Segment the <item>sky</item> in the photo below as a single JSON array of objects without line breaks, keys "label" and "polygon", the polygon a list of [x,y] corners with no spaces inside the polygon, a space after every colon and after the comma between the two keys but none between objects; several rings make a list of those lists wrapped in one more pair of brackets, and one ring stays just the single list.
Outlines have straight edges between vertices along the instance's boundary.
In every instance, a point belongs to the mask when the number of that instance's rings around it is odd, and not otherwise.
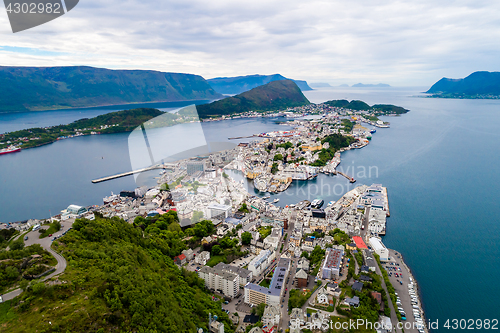
[{"label": "sky", "polygon": [[462,78],[477,70],[500,71],[500,1],[464,0],[379,1],[367,0],[288,1],[180,0],[164,1],[140,0],[82,0],[74,9],[58,19],[37,27],[13,34],[5,10],[0,13],[0,66],[64,66],[83,65],[116,69],[143,69],[198,74],[207,79],[212,77],[279,73],[289,78],[306,80],[310,83],[325,82],[333,85],[363,83],[386,83],[395,86],[430,86],[442,77]]}]

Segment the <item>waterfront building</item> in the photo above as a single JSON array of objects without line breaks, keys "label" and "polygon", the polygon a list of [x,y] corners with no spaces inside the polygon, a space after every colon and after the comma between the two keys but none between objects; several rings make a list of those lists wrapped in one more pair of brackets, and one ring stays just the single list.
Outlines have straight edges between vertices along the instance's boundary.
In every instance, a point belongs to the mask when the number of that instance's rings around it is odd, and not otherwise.
[{"label": "waterfront building", "polygon": [[186,168],[187,174],[188,176],[192,175],[197,172],[204,172],[205,170],[205,162],[201,160],[192,160],[187,163]]},{"label": "waterfront building", "polygon": [[389,251],[385,246],[380,239],[375,237],[370,237],[369,242],[373,250],[379,255],[380,259],[380,261],[388,261],[389,259]]}]

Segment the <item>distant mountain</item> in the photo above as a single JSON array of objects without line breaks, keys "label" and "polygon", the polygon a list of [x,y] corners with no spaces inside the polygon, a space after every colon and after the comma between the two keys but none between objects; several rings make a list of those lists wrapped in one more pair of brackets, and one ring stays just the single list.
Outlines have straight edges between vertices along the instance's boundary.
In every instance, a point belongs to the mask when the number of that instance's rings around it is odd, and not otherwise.
[{"label": "distant mountain", "polygon": [[337,87],[349,87],[349,85],[347,84],[342,84]]},{"label": "distant mountain", "polygon": [[293,80],[279,80],[262,85],[240,94],[207,104],[197,106],[198,113],[201,118],[212,116],[228,115],[250,111],[261,111],[281,109],[311,104],[310,103]]},{"label": "distant mountain", "polygon": [[[209,79],[207,80],[214,90],[222,94],[238,94],[268,83],[273,81],[282,80],[288,79],[279,74],[274,74],[272,75],[253,75],[233,77],[225,77]],[[313,90],[308,86],[307,81],[293,80],[299,87],[303,91]]]},{"label": "distant mountain", "polygon": [[134,103],[180,101],[193,100],[214,99],[222,97],[201,76],[189,74],[169,73],[147,70],[115,70],[81,66],[77,67],[0,67],[0,111],[35,111],[53,109],[115,105]]},{"label": "distant mountain", "polygon": [[351,86],[354,87],[383,87],[383,88],[387,87],[391,87],[390,85],[382,83],[376,84],[368,84],[358,83]]},{"label": "distant mountain", "polygon": [[480,72],[475,72],[463,79],[455,79],[443,78],[433,85],[427,92],[433,94],[437,97],[466,98],[488,98],[500,96],[500,72],[496,72],[478,71]]},{"label": "distant mountain", "polygon": [[326,83],[310,83],[309,86],[313,88],[318,88],[329,87],[333,87],[330,84]]}]

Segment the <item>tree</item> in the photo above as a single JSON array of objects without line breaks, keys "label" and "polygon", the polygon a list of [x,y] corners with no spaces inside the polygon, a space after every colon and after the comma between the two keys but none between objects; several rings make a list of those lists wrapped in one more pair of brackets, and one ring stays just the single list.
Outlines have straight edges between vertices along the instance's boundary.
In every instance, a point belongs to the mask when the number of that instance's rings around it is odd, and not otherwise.
[{"label": "tree", "polygon": [[194,211],[193,214],[193,218],[192,216],[191,220],[193,223],[197,223],[202,219],[204,215],[203,212],[199,211]]},{"label": "tree", "polygon": [[21,250],[23,249],[25,245],[22,239],[20,238],[15,241],[11,243],[10,248],[12,250]]},{"label": "tree", "polygon": [[246,203],[243,203],[239,209],[237,210],[240,211],[238,212],[249,213],[248,207],[247,207]]},{"label": "tree", "polygon": [[276,154],[274,157],[274,161],[283,160],[283,158],[282,154]]},{"label": "tree", "polygon": [[212,255],[218,255],[220,254],[222,250],[221,251],[221,247],[220,245],[216,245],[212,247]]},{"label": "tree", "polygon": [[241,240],[243,245],[249,245],[251,242],[252,238],[253,238],[251,233],[249,232],[243,232],[241,236]]},{"label": "tree", "polygon": [[259,317],[262,317],[264,313],[266,306],[266,304],[264,303],[260,303],[260,304],[253,308],[252,309],[251,313]]},{"label": "tree", "polygon": [[168,230],[172,232],[181,232],[182,230],[180,226],[177,222],[173,222],[175,223],[171,223],[168,227],[167,230]]},{"label": "tree", "polygon": [[301,254],[301,257],[303,257],[307,259],[309,258],[309,255],[307,251],[303,251]]}]

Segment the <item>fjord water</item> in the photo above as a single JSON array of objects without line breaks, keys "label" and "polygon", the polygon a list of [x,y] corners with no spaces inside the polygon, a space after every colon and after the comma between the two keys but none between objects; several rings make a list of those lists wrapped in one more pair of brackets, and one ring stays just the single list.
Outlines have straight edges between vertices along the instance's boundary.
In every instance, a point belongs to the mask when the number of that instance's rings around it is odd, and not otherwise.
[{"label": "fjord water", "polygon": [[[498,319],[500,315],[497,303],[500,293],[496,278],[500,273],[499,263],[500,253],[500,228],[497,207],[496,189],[500,181],[498,147],[500,136],[500,101],[437,99],[413,97],[426,88],[404,89],[383,89],[325,88],[304,93],[313,102],[344,98],[363,100],[369,104],[384,103],[399,105],[412,111],[400,117],[384,117],[392,123],[390,129],[377,129],[369,146],[342,154],[341,166],[344,172],[354,176],[359,184],[381,183],[388,188],[391,216],[388,220],[385,245],[401,252],[419,283],[427,317],[434,321],[439,318],[441,332],[446,319]],[[3,193],[0,202],[0,218],[1,222],[49,217],[49,208],[53,214],[73,203],[82,205],[101,204],[104,196],[137,186],[131,176],[99,184],[90,184],[91,179],[130,170],[127,142],[128,133],[82,137],[60,141],[40,148],[25,150],[19,153],[0,156],[0,185]],[[316,180],[308,182],[294,182],[288,191],[271,197],[280,199],[281,206],[309,198],[322,197],[326,202],[337,199],[346,191],[353,187],[343,177],[320,175]],[[228,138],[288,128],[275,123],[276,119],[258,118],[204,123],[203,128],[208,142],[224,141]],[[186,134],[179,140],[190,140],[190,124],[181,124]],[[22,117],[8,124],[12,128],[21,126]],[[254,193],[251,181],[246,186]],[[0,116],[0,133],[3,124]]]}]

